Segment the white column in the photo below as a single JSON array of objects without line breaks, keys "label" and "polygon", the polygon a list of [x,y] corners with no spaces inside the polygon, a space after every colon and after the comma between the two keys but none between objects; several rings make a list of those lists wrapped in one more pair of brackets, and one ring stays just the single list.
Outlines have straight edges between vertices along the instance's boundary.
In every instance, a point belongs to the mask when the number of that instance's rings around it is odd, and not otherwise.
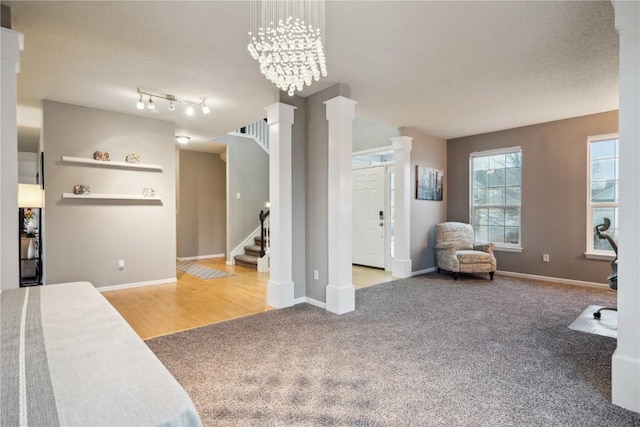
[{"label": "white column", "polygon": [[392,264],[392,277],[405,278],[410,277],[412,272],[412,262],[410,256],[410,213],[411,191],[411,177],[410,154],[413,138],[405,136],[391,138],[394,151],[394,205],[395,209],[394,226],[394,256]]},{"label": "white column", "polygon": [[294,284],[292,280],[292,126],[294,122],[294,113],[295,107],[280,103],[276,103],[266,108],[269,128],[270,154],[269,164],[270,172],[269,194],[270,208],[270,278],[268,285],[267,304],[276,308],[288,307],[294,305]]},{"label": "white column", "polygon": [[18,178],[17,117],[17,74],[19,70],[20,52],[23,46],[23,34],[10,30],[1,27],[0,39],[1,47],[1,69],[0,73],[1,87],[0,95],[1,99],[0,106],[1,125],[0,130],[0,192],[2,201],[0,205],[0,289],[10,289],[19,287],[19,241],[17,196]]},{"label": "white column", "polygon": [[619,142],[620,173],[619,252],[619,276],[617,300],[618,312],[618,332],[617,347],[612,359],[612,403],[633,411],[640,412],[640,289],[639,285],[640,273],[640,171],[637,166],[640,162],[640,80],[640,2],[614,1],[615,24],[619,34]]},{"label": "white column", "polygon": [[328,284],[326,288],[326,310],[338,314],[348,313],[355,309],[355,289],[352,283],[352,180],[351,176],[352,166],[353,123],[356,101],[339,96],[325,102],[326,108],[326,117],[328,121]]}]

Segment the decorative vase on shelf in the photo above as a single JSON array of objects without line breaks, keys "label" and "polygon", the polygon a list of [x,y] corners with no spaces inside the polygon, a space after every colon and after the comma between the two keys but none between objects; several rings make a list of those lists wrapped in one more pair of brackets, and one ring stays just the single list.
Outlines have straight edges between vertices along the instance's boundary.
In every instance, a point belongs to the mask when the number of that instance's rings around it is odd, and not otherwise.
[{"label": "decorative vase on shelf", "polygon": [[33,234],[34,232],[34,224],[32,219],[29,219],[27,223],[27,233],[29,234]]},{"label": "decorative vase on shelf", "polygon": [[35,257],[35,251],[36,253],[34,239],[29,239],[29,244],[27,252],[27,258],[30,259],[34,259]]}]

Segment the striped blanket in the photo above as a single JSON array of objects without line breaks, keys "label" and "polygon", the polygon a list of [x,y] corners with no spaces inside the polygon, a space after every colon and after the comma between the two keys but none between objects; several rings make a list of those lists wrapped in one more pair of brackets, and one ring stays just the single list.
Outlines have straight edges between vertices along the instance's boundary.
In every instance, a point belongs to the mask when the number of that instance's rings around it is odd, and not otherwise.
[{"label": "striped blanket", "polygon": [[0,292],[0,425],[5,426],[148,426],[153,425],[178,426],[200,426],[200,419],[188,395],[144,343],[99,292],[88,281],[65,284],[7,290]]}]

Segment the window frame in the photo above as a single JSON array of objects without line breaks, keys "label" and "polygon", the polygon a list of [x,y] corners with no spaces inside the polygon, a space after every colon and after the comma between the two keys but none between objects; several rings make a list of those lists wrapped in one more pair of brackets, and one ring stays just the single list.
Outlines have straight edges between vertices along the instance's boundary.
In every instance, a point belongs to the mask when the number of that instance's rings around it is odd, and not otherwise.
[{"label": "window frame", "polygon": [[473,181],[474,177],[474,159],[478,157],[484,157],[502,154],[520,153],[521,157],[520,172],[520,185],[521,197],[519,205],[510,204],[481,206],[483,208],[518,208],[520,212],[520,220],[518,226],[519,244],[503,243],[499,243],[493,242],[497,251],[514,252],[522,252],[522,190],[523,186],[522,182],[523,170],[524,166],[522,160],[523,152],[521,146],[513,146],[497,149],[492,149],[469,153],[469,223],[475,228],[475,214]]},{"label": "window frame", "polygon": [[607,260],[612,261],[616,256],[614,250],[604,250],[594,249],[593,210],[594,207],[613,207],[619,209],[619,197],[617,202],[592,202],[591,197],[591,172],[592,168],[591,151],[592,143],[597,142],[617,139],[617,169],[618,175],[616,179],[619,186],[619,133],[612,133],[608,134],[587,136],[587,155],[586,204],[586,250],[584,254],[586,258],[591,259]]}]

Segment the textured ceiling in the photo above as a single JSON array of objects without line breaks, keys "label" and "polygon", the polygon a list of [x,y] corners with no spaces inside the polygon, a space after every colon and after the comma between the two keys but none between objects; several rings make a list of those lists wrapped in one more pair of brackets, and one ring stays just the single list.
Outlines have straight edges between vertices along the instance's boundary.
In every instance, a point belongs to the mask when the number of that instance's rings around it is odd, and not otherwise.
[{"label": "textured ceiling", "polygon": [[[613,22],[613,11],[610,1],[563,2],[559,1],[469,2],[329,1],[326,6],[326,52],[329,75],[302,92],[303,97],[336,83],[349,84],[359,117],[398,127],[411,127],[446,139],[617,109],[618,105],[618,39]],[[26,35],[18,83],[20,140],[37,137],[43,99],[47,99],[176,122],[176,133],[192,135],[192,148],[216,150],[206,141],[264,116],[264,108],[277,100],[277,90],[260,73],[247,51],[250,3],[242,1],[176,2],[72,2],[2,1],[12,9],[13,29]],[[135,109],[137,86],[199,102],[204,96],[213,113],[207,116],[175,114],[162,109],[156,114]]]}]

